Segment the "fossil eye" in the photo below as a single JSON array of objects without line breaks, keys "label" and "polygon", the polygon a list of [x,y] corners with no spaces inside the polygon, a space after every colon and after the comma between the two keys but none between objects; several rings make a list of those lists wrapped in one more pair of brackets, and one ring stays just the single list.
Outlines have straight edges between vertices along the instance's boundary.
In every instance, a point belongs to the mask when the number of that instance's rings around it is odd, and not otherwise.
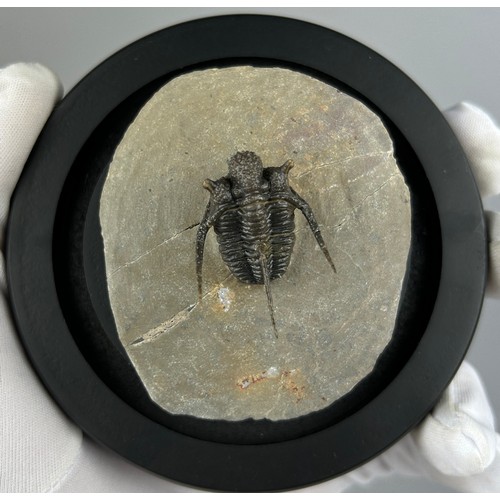
[{"label": "fossil eye", "polygon": [[282,171],[286,174],[288,174],[290,170],[294,167],[294,163],[293,160],[288,160],[280,167]]},{"label": "fossil eye", "polygon": [[202,185],[203,185],[203,188],[207,189],[209,192],[213,194],[215,192],[216,184],[215,182],[209,179],[205,179]]}]

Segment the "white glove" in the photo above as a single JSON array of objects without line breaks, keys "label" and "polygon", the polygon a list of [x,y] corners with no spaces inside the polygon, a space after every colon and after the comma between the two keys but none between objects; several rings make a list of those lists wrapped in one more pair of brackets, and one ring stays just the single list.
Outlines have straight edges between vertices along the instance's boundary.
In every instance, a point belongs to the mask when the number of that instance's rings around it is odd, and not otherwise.
[{"label": "white glove", "polygon": [[[0,256],[0,481],[0,491],[18,491],[23,492],[49,490],[65,475],[78,455],[83,436],[50,399],[26,359],[13,326],[7,299],[4,253]],[[3,252],[4,232],[11,195],[27,157],[43,125],[61,94],[61,89],[55,76],[39,65],[16,65],[0,71],[0,247]]]},{"label": "white glove", "polygon": [[[461,144],[471,164],[480,194],[483,198],[500,194],[500,130],[486,113],[467,103],[461,103],[444,113]],[[486,217],[488,225],[490,267],[486,293],[492,296],[500,297],[500,213],[486,211]]]},{"label": "white glove", "polygon": [[[91,441],[63,415],[35,376],[18,340],[7,303],[3,253],[0,262],[0,492],[159,492],[190,491],[190,489],[143,470]],[[495,432],[492,412],[478,376],[468,364],[464,363],[434,410],[419,426],[387,451],[367,464],[341,477],[309,488],[304,491],[342,491],[352,485],[393,473],[405,473],[430,477],[457,490],[468,491],[500,491],[500,437]],[[61,92],[56,77],[40,65],[17,64],[0,71],[0,243],[3,250],[3,235],[10,196],[37,136]],[[482,195],[500,193],[500,132],[484,113],[468,104],[462,104],[449,111],[447,116],[471,161]],[[489,291],[500,293],[500,214],[490,214],[490,272]]]}]

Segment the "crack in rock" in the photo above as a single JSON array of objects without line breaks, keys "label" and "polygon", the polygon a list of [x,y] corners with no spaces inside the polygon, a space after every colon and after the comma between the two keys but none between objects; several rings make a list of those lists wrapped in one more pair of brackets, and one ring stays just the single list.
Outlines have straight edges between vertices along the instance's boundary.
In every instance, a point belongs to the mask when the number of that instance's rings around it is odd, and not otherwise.
[{"label": "crack in rock", "polygon": [[370,193],[363,198],[359,203],[352,207],[351,212],[342,219],[339,223],[335,225],[335,228],[338,229],[354,216],[355,212],[366,202],[366,200],[374,196],[378,192],[382,189],[394,178],[400,176],[399,172],[393,174],[383,182],[380,186]]},{"label": "crack in rock", "polygon": [[338,166],[360,158],[373,158],[382,157],[380,158],[388,157],[393,155],[393,151],[386,151],[384,152],[379,152],[371,154],[369,153],[361,154],[330,161],[316,165],[311,168],[291,177],[292,180],[296,179],[300,179],[302,177],[315,172],[323,168],[327,167],[331,167],[335,170],[339,170]]},{"label": "crack in rock", "polygon": [[163,245],[173,240],[178,237],[185,232],[199,225],[199,222],[189,226],[183,229],[177,233],[146,251],[134,259],[120,266],[114,270],[110,272],[110,277],[112,276],[122,269],[130,266],[136,263],[144,257],[150,254]]},{"label": "crack in rock", "polygon": [[360,265],[356,262],[350,254],[338,246],[337,245],[336,250],[340,250],[343,254],[347,256],[353,264],[360,272],[362,275],[364,279],[366,284],[368,283],[368,280],[366,275],[364,271]]}]

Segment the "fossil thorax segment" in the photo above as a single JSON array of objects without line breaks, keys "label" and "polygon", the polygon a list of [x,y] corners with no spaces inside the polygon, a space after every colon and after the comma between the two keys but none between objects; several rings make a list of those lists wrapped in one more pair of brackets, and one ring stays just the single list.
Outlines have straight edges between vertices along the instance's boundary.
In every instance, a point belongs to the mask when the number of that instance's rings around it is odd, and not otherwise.
[{"label": "fossil thorax segment", "polygon": [[264,168],[260,159],[254,152],[240,152],[229,159],[229,175],[216,181],[209,181],[212,195],[210,203],[212,209],[220,208],[221,212],[213,224],[222,258],[233,274],[242,282],[264,284],[263,265],[267,270],[270,279],[281,277],[288,267],[295,239],[294,230],[294,206],[279,196],[291,194],[288,184],[288,172],[291,167],[291,161],[280,168]]}]

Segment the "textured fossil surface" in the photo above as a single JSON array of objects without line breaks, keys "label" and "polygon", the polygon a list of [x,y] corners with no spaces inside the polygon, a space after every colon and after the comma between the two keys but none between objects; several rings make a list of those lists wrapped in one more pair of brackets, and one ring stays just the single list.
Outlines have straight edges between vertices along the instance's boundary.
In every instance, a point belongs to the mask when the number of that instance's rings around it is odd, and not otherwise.
[{"label": "textured fossil surface", "polygon": [[[409,192],[393,156],[392,142],[380,119],[362,103],[320,81],[300,73],[278,68],[256,68],[244,66],[193,72],[174,79],[157,92],[142,109],[117,148],[102,193],[100,211],[110,301],[120,339],[152,399],[169,412],[208,418],[235,420],[250,418],[288,419],[324,408],[348,392],[371,371],[378,357],[392,337],[411,236]],[[334,275],[300,212],[296,212],[296,243],[286,275],[271,282],[278,338],[273,334],[263,286],[243,284],[231,275],[221,259],[213,231],[207,236],[203,274],[204,298],[198,305],[194,239],[209,196],[202,186],[204,178],[219,178],[227,172],[226,159],[240,149],[256,151],[267,166],[280,166],[289,158],[296,164],[290,175],[290,183],[311,205],[338,271]]]}]

